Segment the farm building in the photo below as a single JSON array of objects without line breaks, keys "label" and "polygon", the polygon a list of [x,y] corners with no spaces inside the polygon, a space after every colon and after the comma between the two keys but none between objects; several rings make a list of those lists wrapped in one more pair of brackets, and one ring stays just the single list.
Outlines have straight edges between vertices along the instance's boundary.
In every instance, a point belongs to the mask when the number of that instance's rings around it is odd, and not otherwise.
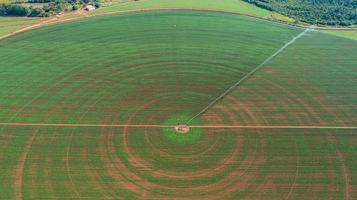
[{"label": "farm building", "polygon": [[96,9],[95,6],[91,5],[86,5],[84,9],[87,11],[94,11]]}]

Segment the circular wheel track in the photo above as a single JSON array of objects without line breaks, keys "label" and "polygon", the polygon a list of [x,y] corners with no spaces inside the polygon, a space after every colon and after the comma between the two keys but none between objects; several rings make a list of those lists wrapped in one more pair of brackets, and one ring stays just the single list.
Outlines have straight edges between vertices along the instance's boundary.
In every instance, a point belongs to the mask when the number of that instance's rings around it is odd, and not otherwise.
[{"label": "circular wheel track", "polygon": [[[165,141],[156,140],[161,130],[157,128],[128,128],[119,129],[113,128],[101,128],[99,138],[97,152],[104,164],[104,172],[98,172],[93,175],[98,182],[105,174],[113,177],[117,181],[112,185],[104,182],[91,184],[108,191],[103,193],[104,198],[119,198],[109,191],[122,188],[139,196],[154,195],[162,197],[168,194],[180,198],[190,197],[199,199],[204,196],[213,199],[224,196],[230,197],[231,195],[245,190],[259,187],[258,180],[263,179],[265,175],[259,175],[258,171],[267,159],[263,149],[267,147],[266,138],[263,131],[257,130],[249,134],[242,130],[214,130],[204,129],[201,138],[197,143],[198,150],[192,147],[178,148],[182,153],[178,154],[167,148],[170,144]],[[67,70],[60,75],[52,78],[53,84],[45,88],[36,96],[31,99],[21,108],[17,109],[12,118],[38,113],[45,118],[48,112],[61,117],[59,120],[68,120],[64,112],[74,108],[82,114],[74,119],[85,121],[103,120],[114,124],[123,123],[154,124],[162,122],[173,113],[183,110],[195,109],[202,99],[212,99],[216,93],[229,84],[229,81],[217,86],[213,85],[205,86],[206,80],[193,82],[193,86],[178,80],[171,84],[165,86],[160,84],[174,77],[160,72],[165,66],[171,66],[178,72],[177,76],[192,74],[198,77],[208,68],[214,68],[212,79],[218,80],[234,80],[232,74],[243,74],[246,70],[229,65],[204,61],[199,61],[202,57],[198,54],[192,57],[198,60],[154,61],[156,47],[151,49],[154,53],[137,51],[144,58],[140,61],[135,61],[136,55],[125,56],[121,57],[127,62],[113,63],[105,61],[108,57],[98,58],[97,62],[103,62],[103,68],[99,69],[95,68],[83,69],[86,65],[91,63],[84,62]],[[263,113],[256,110],[254,106],[245,106],[241,98],[235,95],[230,95],[201,118],[203,124],[240,124],[259,125],[272,123]],[[282,92],[282,104],[267,104],[268,108],[275,110],[289,110],[288,105],[294,105],[302,109],[300,117],[293,121],[303,125],[306,121],[323,123],[318,114],[306,101],[312,94],[308,94],[306,99],[301,98],[277,83],[265,80],[269,84],[253,91],[243,87],[236,90],[251,93],[253,97],[261,98],[263,104],[270,102],[265,96],[267,88]],[[175,161],[186,167],[193,163],[198,165],[210,157],[217,156],[216,160],[205,167],[182,170],[176,167],[168,169],[164,167],[158,168],[157,163],[153,163],[153,154],[168,163]],[[127,96],[123,97],[127,93],[119,90],[132,86],[134,82],[127,77],[156,78],[160,82],[147,85],[139,83]],[[147,151],[151,153],[151,157],[147,158],[133,142],[132,134],[139,134],[142,138],[142,142],[147,144]],[[175,105],[171,99],[183,95],[193,98],[199,102],[193,105]],[[46,108],[38,110],[28,109],[33,105],[40,105],[49,95],[53,95],[57,101],[47,104]],[[71,101],[75,102],[79,95],[89,99],[87,103],[80,106],[67,107]],[[233,135],[234,141],[230,150],[221,154],[218,150],[222,149],[226,141],[231,138],[226,135]],[[71,142],[67,147],[67,168],[68,176],[72,177],[69,163],[71,154]],[[90,112],[96,109],[104,109],[105,117],[101,116],[90,118]],[[220,49],[209,52],[219,57],[231,53]],[[104,90],[103,99],[97,97],[90,98],[94,91]],[[71,86],[71,81],[79,79],[86,83],[75,86]],[[292,197],[295,185],[295,180],[291,186],[286,198]],[[178,65],[195,65],[194,69],[179,69]],[[122,114],[127,106],[137,108],[126,114]],[[93,42],[99,42],[116,38],[94,38]],[[112,69],[112,67],[122,65],[127,67],[120,69]],[[113,102],[103,108],[102,102]],[[76,181],[71,180],[74,190],[76,190]],[[299,173],[294,173],[293,180],[298,179]],[[293,118],[293,114],[286,114],[286,119]],[[86,47],[83,43],[80,50],[87,51]],[[140,39],[138,35],[127,41]],[[87,76],[91,72],[95,72],[96,76]],[[76,130],[72,129],[71,140]],[[29,73],[34,69],[27,70],[24,74]],[[212,177],[211,181],[201,181]],[[186,185],[192,181],[195,185]],[[143,31],[136,34],[147,34]],[[58,103],[62,100],[67,100],[63,103]],[[130,50],[123,47],[123,51]],[[55,58],[48,63],[55,62]],[[302,117],[308,119],[303,122]],[[322,107],[324,103],[318,102]],[[179,185],[180,191],[176,190]],[[58,97],[54,95],[61,93]]]}]

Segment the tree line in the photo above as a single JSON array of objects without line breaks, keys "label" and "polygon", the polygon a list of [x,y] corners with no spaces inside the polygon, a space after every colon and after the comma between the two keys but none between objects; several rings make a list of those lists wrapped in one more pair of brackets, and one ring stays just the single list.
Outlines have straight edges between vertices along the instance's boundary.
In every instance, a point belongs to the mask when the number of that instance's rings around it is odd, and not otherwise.
[{"label": "tree line", "polygon": [[288,0],[290,1],[282,0],[243,0],[245,1],[267,10],[274,11],[279,13],[290,17],[296,20],[296,22],[302,22],[319,25],[329,25],[336,26],[334,25],[344,26],[357,25],[357,0]]},{"label": "tree line", "polygon": [[[7,4],[0,4],[0,16],[14,16],[25,17],[23,16],[30,17],[46,17],[58,14],[64,11],[70,11],[79,9],[82,5],[92,5],[96,7],[100,7],[100,0],[29,0],[25,2],[19,2]],[[31,6],[31,3],[45,3],[45,5],[41,7],[37,7]]]}]

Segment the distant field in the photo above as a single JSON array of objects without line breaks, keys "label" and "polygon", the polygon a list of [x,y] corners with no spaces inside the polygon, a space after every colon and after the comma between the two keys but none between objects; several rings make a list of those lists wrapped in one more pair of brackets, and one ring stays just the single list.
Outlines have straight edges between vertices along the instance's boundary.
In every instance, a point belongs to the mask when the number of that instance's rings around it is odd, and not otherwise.
[{"label": "distant field", "polygon": [[5,3],[10,3],[14,1],[10,0],[0,0],[0,4]]},{"label": "distant field", "polygon": [[113,1],[113,6],[103,7],[92,14],[95,15],[110,12],[116,12],[132,10],[141,9],[149,9],[172,8],[200,9],[215,10],[245,14],[265,18],[271,18],[286,21],[292,22],[293,20],[287,17],[274,12],[271,12],[257,7],[248,3],[238,0],[177,0],[173,1],[169,0],[143,0],[141,1]]},{"label": "distant field", "polygon": [[[189,0],[177,0],[173,1],[165,0],[144,0],[140,1],[118,0],[113,1],[103,1],[104,7],[101,8],[92,13],[92,16],[99,15],[114,13],[126,12],[133,11],[140,9],[167,9],[171,8],[192,9],[205,9],[222,11],[238,13],[250,15],[259,17],[285,21],[292,22],[293,20],[287,17],[274,12],[267,11],[259,8],[252,5],[239,0],[197,0],[193,1]],[[0,37],[9,33],[11,33],[34,23],[40,22],[36,19],[30,18],[16,18],[12,17],[6,18],[0,17]],[[74,15],[77,19],[79,16],[74,13],[67,13],[63,18],[72,18]]]},{"label": "distant field", "polygon": [[[115,127],[111,125],[175,125],[185,123],[227,89],[303,31],[303,29],[277,24],[240,15],[197,11],[156,11],[96,17],[40,28],[0,41],[0,103],[0,123],[54,123],[58,126],[0,125],[0,199],[217,199],[354,199],[357,195],[357,154],[355,130],[296,128],[281,129],[241,128],[193,128],[186,134],[177,134],[172,127]],[[281,53],[202,115],[194,119],[190,125],[313,126],[357,126],[357,84],[355,80],[357,73],[356,41],[317,32],[308,32]]]},{"label": "distant field", "polygon": [[36,18],[32,18],[14,17],[0,17],[0,36],[2,36],[28,26],[30,25],[38,22],[38,19]]},{"label": "distant field", "polygon": [[329,30],[327,31],[323,31],[323,32],[334,35],[350,39],[357,40],[357,30]]}]

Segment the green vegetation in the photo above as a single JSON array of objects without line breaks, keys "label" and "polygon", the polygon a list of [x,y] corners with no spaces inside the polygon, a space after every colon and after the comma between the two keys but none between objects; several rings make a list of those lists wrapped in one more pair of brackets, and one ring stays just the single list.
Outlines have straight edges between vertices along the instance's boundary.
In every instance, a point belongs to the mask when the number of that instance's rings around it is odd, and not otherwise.
[{"label": "green vegetation", "polygon": [[190,0],[179,0],[175,1],[159,0],[144,0],[142,1],[137,1],[115,4],[113,6],[105,7],[99,10],[95,14],[104,12],[117,11],[121,11],[141,9],[147,9],[172,8],[201,9],[205,9],[220,10],[230,12],[237,12],[262,17],[268,17],[270,14],[270,12],[263,9],[256,8],[256,7],[242,1],[230,0],[196,0],[193,2]]},{"label": "green vegetation", "polygon": [[[251,124],[253,123],[275,125],[300,125],[327,124],[331,126],[348,125],[356,125],[357,111],[355,110],[357,94],[353,92],[357,86],[355,80],[357,73],[355,69],[357,58],[354,53],[357,51],[357,41],[334,36],[327,34],[321,33],[317,32],[310,32],[299,40],[269,63],[257,73],[245,84],[231,94],[242,104],[253,110],[256,117],[246,123]],[[232,102],[225,100],[221,102],[222,106],[232,107]],[[241,116],[245,119],[249,116]],[[244,123],[239,121],[235,123]]]},{"label": "green vegetation", "polygon": [[[268,19],[270,19],[288,22],[293,22],[293,20],[285,16],[279,14],[275,12],[272,12],[258,8],[242,1],[230,0],[195,0],[194,2],[187,0],[177,0],[173,1],[159,0],[153,0],[135,1],[121,0],[119,1],[101,1],[104,7],[102,7],[95,12],[91,13],[92,16],[99,15],[115,13],[127,12],[132,11],[143,9],[173,9],[178,8],[185,9],[218,10],[216,11],[239,13],[258,17]],[[52,9],[45,9],[48,11],[42,12],[43,8],[39,9],[36,7],[31,11],[29,10],[25,13],[32,13],[31,16],[47,15],[51,15],[59,12],[64,9],[69,10],[74,10],[78,7],[76,1],[71,1],[71,4],[61,4],[60,8],[55,10],[57,12],[52,12],[46,13]],[[5,35],[1,33],[10,33],[24,27],[19,20],[13,20],[16,18],[8,19],[13,21],[12,25],[4,24],[0,17],[0,35]],[[66,13],[63,18],[73,17],[74,13]],[[41,1],[34,0],[33,2],[47,2],[47,0]],[[30,20],[26,18],[22,18],[25,20]],[[36,22],[34,18],[32,22]],[[77,18],[79,16],[74,16]],[[16,23],[19,22],[19,25]]]},{"label": "green vegetation", "polygon": [[[26,122],[100,124],[155,124],[162,125],[182,123],[203,108],[234,83],[261,63],[303,30],[297,28],[232,14],[191,11],[155,11],[96,17],[40,28],[0,41],[0,78],[2,82],[0,88],[0,122]],[[219,198],[226,199],[347,199],[346,194],[356,197],[357,192],[349,189],[356,187],[357,172],[355,159],[357,155],[355,130],[277,129],[225,129],[193,128],[189,134],[174,137],[172,129],[153,127],[24,127],[0,126],[0,199],[13,199],[22,195],[24,199],[164,199],[168,198],[197,199]],[[290,46],[203,115],[196,119],[192,124],[213,125],[296,125],[357,126],[356,97],[356,58],[357,42],[317,32],[309,32]]]},{"label": "green vegetation", "polygon": [[[19,112],[18,120],[22,120],[35,122],[45,120],[42,116],[49,106],[64,97],[74,89],[80,86],[87,87],[94,92],[89,99],[93,99],[103,95],[95,92],[98,88],[92,88],[89,81],[98,79],[100,85],[105,88],[112,87],[116,92],[97,105],[106,107],[108,102],[120,102],[118,109],[135,109],[140,105],[151,100],[165,98],[157,95],[173,92],[167,101],[151,105],[157,110],[161,109],[160,104],[168,103],[175,105],[171,109],[177,110],[175,113],[187,110],[197,111],[205,104],[217,96],[221,91],[229,86],[277,49],[302,30],[281,25],[273,25],[262,21],[239,16],[201,12],[168,11],[151,13],[134,13],[121,16],[106,16],[100,17],[36,29],[19,35],[0,42],[0,53],[4,59],[1,67],[9,74],[15,73],[19,76],[27,71],[21,70],[27,66],[32,66],[32,75],[29,74],[19,82],[31,82],[23,92],[21,96],[40,94],[44,87],[48,89],[49,94],[54,91],[56,95],[45,94],[48,104],[36,111],[38,114],[22,118]],[[69,122],[70,118],[61,116],[68,112],[75,116],[82,115],[82,110],[75,110],[69,107],[54,111],[51,118],[45,118],[49,122],[58,122],[67,118],[64,122]],[[3,101],[4,109],[1,116],[1,120],[6,120],[15,113],[11,108],[22,101],[22,99]],[[99,114],[92,112],[90,117],[83,118],[87,122],[102,122],[105,113]],[[48,82],[54,76],[66,78],[53,86]],[[135,97],[139,94],[129,92],[143,87],[148,89],[143,91],[140,98]],[[247,42],[245,38],[253,33],[261,36]],[[111,67],[126,69],[125,73],[113,72]],[[53,87],[63,88],[62,92],[58,93],[51,89]],[[67,79],[75,82],[67,89]],[[14,51],[21,59],[12,59]],[[88,98],[86,93],[82,94],[78,92],[79,97]],[[202,32],[209,32],[208,37],[202,37]],[[121,80],[117,88],[113,85],[117,80]],[[36,106],[36,102],[20,112]],[[13,40],[25,40],[20,43],[12,43]],[[264,51],[256,48],[264,45]],[[94,74],[86,72],[87,70],[97,72]],[[203,89],[211,84],[210,90]],[[83,71],[78,73],[70,74],[77,70]],[[138,26],[131,26],[134,21]],[[153,72],[152,78],[146,79]],[[124,93],[127,98],[121,99]],[[224,45],[225,49],[217,48]],[[30,48],[42,49],[35,51]],[[220,34],[221,29],[226,32]],[[113,53],[112,49],[119,49]],[[24,64],[20,60],[27,60]],[[177,98],[178,94],[183,98]],[[193,17],[195,21],[190,22]]]},{"label": "green vegetation", "polygon": [[[83,5],[92,5],[99,9],[100,5],[100,0],[29,0],[22,3],[30,3],[28,4],[11,3],[5,4],[0,4],[0,16],[14,16],[25,17],[23,16],[32,17],[46,17],[58,14],[64,11],[71,11],[79,9]],[[46,3],[42,6],[33,7],[31,3]]]},{"label": "green vegetation", "polygon": [[0,4],[0,16],[28,16],[30,15],[32,11],[28,8],[24,6],[15,4]]},{"label": "green vegetation", "polygon": [[357,2],[354,0],[292,0],[288,1],[274,0],[243,0],[257,6],[268,10],[275,11],[295,19],[298,21],[304,22],[312,24],[329,25],[333,25],[348,26],[357,24]]},{"label": "green vegetation", "polygon": [[11,3],[11,0],[0,0],[0,4]]},{"label": "green vegetation", "polygon": [[194,0],[196,1],[188,0],[177,0],[173,1],[161,0],[145,0],[141,1],[134,1],[115,3],[117,1],[114,1],[112,6],[104,7],[92,14],[95,15],[100,14],[108,12],[117,12],[134,10],[147,9],[166,9],[173,8],[190,9],[213,10],[228,12],[238,13],[250,15],[259,17],[264,18],[270,18],[278,20],[287,21],[292,21],[291,19],[282,15],[262,9],[258,8],[254,6],[239,0]]},{"label": "green vegetation", "polygon": [[321,31],[323,32],[337,36],[346,38],[350,39],[357,40],[357,30],[323,30],[325,31]]},{"label": "green vegetation", "polygon": [[[189,144],[195,144],[200,138],[202,134],[202,129],[197,128],[193,129],[186,133],[178,134],[177,133],[172,127],[167,127],[169,128],[162,128],[161,131],[161,138],[170,142],[176,143],[184,145]],[[192,113],[191,115],[185,113],[181,113],[179,114],[172,114],[174,115],[168,117],[163,123],[165,125],[182,125],[186,124],[188,120],[192,117]],[[195,120],[192,124],[198,125],[202,124],[198,121],[200,120]]]},{"label": "green vegetation", "polygon": [[0,36],[8,34],[20,29],[28,26],[38,22],[38,19],[36,18],[28,18],[14,17],[10,18],[6,17],[0,17]]}]

